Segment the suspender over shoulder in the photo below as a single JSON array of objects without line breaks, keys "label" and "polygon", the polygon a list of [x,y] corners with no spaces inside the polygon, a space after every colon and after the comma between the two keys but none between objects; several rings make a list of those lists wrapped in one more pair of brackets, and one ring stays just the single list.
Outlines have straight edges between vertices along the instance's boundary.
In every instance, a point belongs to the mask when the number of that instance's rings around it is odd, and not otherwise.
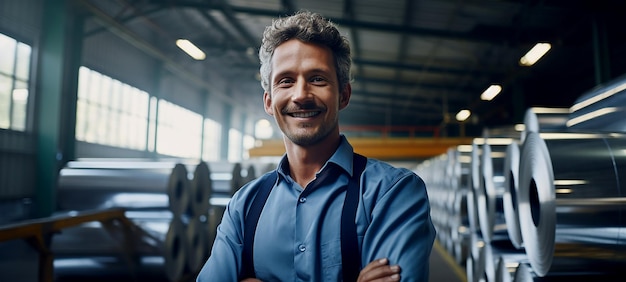
[{"label": "suspender over shoulder", "polygon": [[[359,199],[360,177],[365,168],[367,162],[367,158],[354,152],[353,157],[353,176],[349,181],[343,208],[341,222],[341,253],[342,259],[343,281],[356,281],[360,271],[360,252],[358,246],[358,240],[355,220]],[[259,183],[259,190],[252,203],[249,211],[245,217],[243,250],[242,257],[242,268],[240,279],[255,277],[253,258],[253,248],[256,229],[261,212],[278,177],[276,170],[262,176]]]}]

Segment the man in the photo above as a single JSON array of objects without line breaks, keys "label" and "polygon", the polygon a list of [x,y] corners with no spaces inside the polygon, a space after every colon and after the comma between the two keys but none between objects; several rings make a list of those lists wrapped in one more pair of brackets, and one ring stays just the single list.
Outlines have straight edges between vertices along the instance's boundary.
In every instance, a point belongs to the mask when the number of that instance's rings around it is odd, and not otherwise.
[{"label": "man", "polygon": [[430,218],[429,205],[424,182],[411,170],[395,168],[379,160],[367,159],[363,173],[352,178],[354,166],[353,149],[338,128],[339,111],[347,107],[351,95],[350,74],[351,59],[349,43],[329,21],[314,13],[300,12],[292,16],[276,20],[265,30],[260,51],[262,85],[265,91],[263,98],[265,111],[275,119],[283,134],[286,151],[270,183],[271,189],[260,214],[253,238],[252,273],[243,274],[245,240],[248,217],[263,181],[256,179],[245,185],[235,194],[229,203],[217,232],[211,255],[197,277],[197,281],[314,281],[342,281],[347,262],[342,262],[342,246],[348,239],[342,238],[344,203],[351,179],[358,180],[356,215],[349,220],[356,224],[356,257],[358,281],[428,281],[428,260],[436,234]]}]

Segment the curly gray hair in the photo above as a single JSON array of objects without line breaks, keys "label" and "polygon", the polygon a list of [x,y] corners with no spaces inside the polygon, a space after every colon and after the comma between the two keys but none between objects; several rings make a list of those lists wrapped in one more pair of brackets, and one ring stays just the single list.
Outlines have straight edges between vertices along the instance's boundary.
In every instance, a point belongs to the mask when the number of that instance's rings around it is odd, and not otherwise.
[{"label": "curly gray hair", "polygon": [[271,62],[275,49],[281,44],[291,39],[297,39],[303,42],[308,42],[323,45],[331,49],[334,56],[335,66],[337,73],[340,90],[344,88],[350,81],[351,56],[349,43],[345,36],[341,35],[335,25],[328,20],[324,18],[319,14],[306,11],[301,11],[293,15],[285,18],[279,18],[274,20],[271,25],[266,28],[263,34],[262,44],[259,50],[261,84],[263,88],[267,93],[271,93],[270,78],[272,70],[271,66]]}]

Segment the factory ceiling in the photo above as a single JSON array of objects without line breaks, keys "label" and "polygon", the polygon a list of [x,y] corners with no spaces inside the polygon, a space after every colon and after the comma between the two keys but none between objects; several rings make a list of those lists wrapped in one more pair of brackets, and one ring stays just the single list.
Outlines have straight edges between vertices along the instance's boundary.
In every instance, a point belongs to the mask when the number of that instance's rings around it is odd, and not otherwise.
[{"label": "factory ceiling", "polygon": [[[251,99],[241,99],[241,103],[251,103],[261,111],[257,53],[264,27],[276,17],[288,15],[300,10],[318,12],[335,22],[352,44],[353,60],[353,93],[350,105],[342,114],[341,126],[380,126],[437,128],[441,134],[456,135],[460,127],[455,120],[456,112],[468,108],[473,114],[463,127],[467,130],[512,125],[523,121],[523,115],[528,106],[570,107],[579,96],[596,85],[626,72],[626,31],[623,27],[623,13],[626,7],[623,1],[569,1],[455,0],[311,0],[120,0],[114,1],[92,0],[78,0],[90,12],[92,23],[87,33],[96,33],[104,26],[114,26],[148,45],[147,49],[181,65],[215,69],[243,93],[249,93]],[[537,64],[529,67],[519,65],[519,59],[538,42],[550,43],[552,47]],[[189,39],[207,54],[204,61],[193,61],[173,44],[177,38]],[[479,96],[491,84],[501,84],[502,92],[492,101],[482,101]]]}]

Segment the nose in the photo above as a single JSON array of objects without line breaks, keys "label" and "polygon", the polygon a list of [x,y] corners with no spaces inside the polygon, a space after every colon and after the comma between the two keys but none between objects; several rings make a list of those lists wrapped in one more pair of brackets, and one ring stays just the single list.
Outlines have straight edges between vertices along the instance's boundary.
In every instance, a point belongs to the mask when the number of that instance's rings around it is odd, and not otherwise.
[{"label": "nose", "polygon": [[303,103],[307,101],[312,99],[312,93],[310,92],[310,88],[308,84],[304,79],[298,79],[297,83],[295,84],[293,88],[292,87],[293,91],[291,98],[294,103]]}]

